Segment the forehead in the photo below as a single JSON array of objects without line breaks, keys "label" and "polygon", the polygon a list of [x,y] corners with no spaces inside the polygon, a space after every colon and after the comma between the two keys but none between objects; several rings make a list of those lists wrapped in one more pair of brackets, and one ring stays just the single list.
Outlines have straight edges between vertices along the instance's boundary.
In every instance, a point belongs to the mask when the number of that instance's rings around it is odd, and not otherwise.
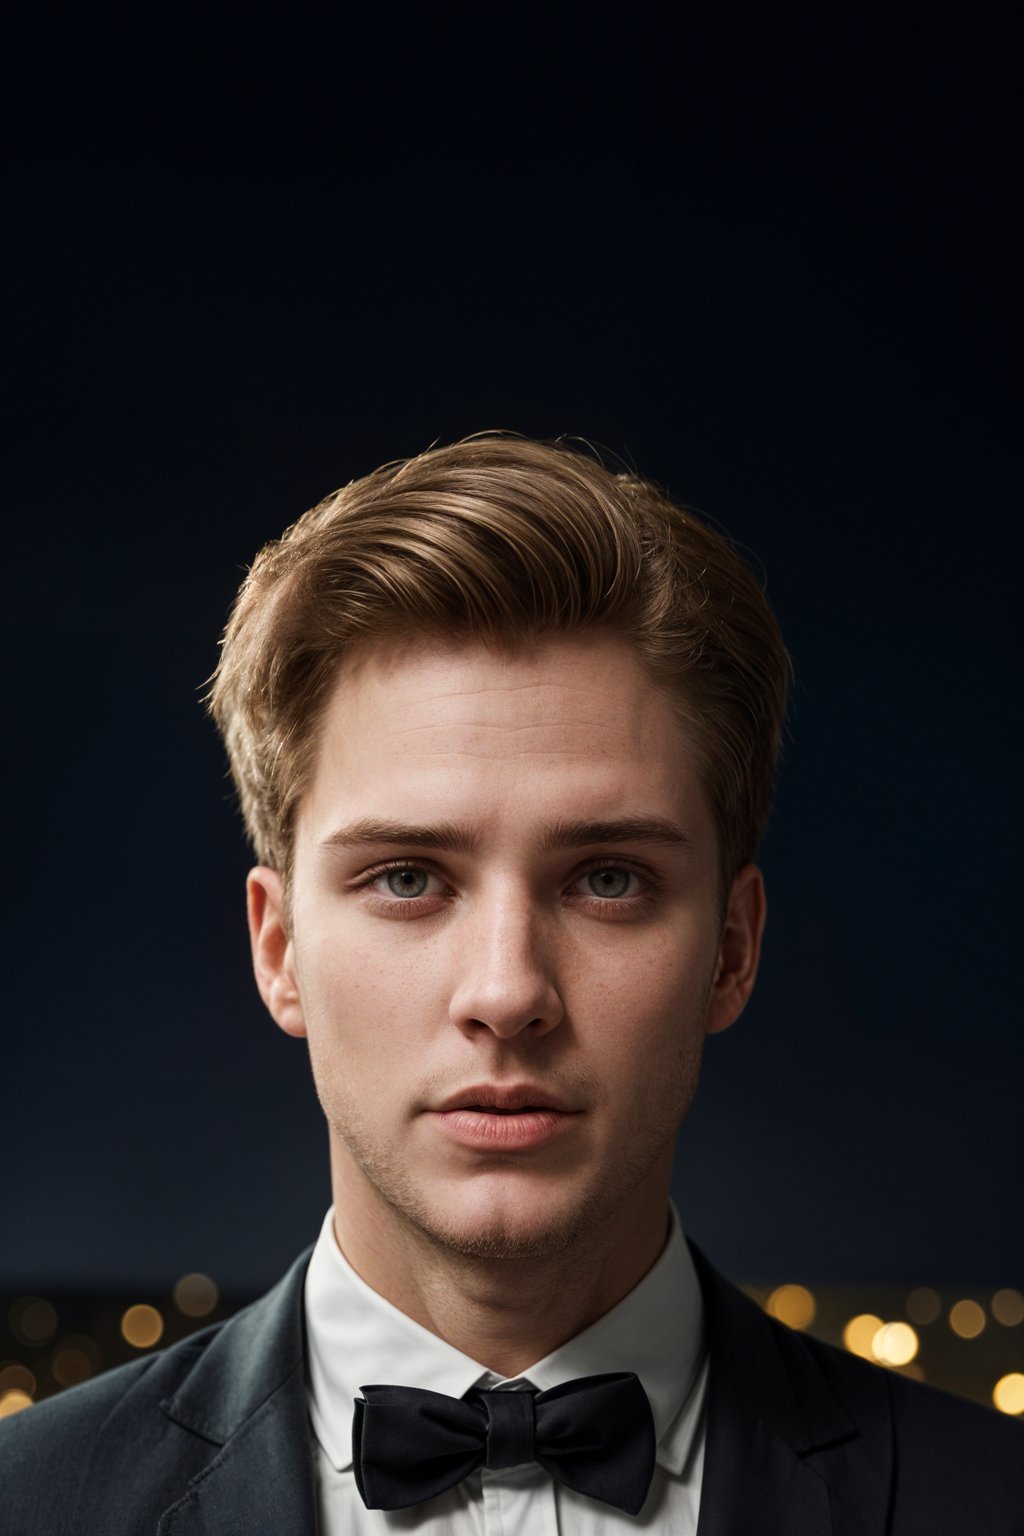
[{"label": "forehead", "polygon": [[325,707],[310,786],[299,813],[299,841],[326,835],[339,817],[462,818],[488,826],[526,825],[535,816],[570,813],[577,817],[672,816],[707,817],[694,755],[670,698],[649,676],[627,642],[607,634],[546,638],[514,651],[495,651],[478,642],[421,638],[366,647],[346,661]]}]

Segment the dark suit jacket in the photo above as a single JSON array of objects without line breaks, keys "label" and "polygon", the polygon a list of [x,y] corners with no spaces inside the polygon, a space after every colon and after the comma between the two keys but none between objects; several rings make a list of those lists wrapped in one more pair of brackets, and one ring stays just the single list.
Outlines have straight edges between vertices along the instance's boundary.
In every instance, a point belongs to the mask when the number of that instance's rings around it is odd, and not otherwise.
[{"label": "dark suit jacket", "polygon": [[[312,1536],[317,1528],[304,1364],[303,1282],[308,1252],[267,1296],[229,1320],[0,1423],[0,1534],[8,1536]],[[718,1275],[695,1249],[707,1311],[710,1360],[707,1442],[698,1536],[1021,1536],[1024,1531],[1024,1433],[1020,1423],[907,1380],[781,1327]]]}]

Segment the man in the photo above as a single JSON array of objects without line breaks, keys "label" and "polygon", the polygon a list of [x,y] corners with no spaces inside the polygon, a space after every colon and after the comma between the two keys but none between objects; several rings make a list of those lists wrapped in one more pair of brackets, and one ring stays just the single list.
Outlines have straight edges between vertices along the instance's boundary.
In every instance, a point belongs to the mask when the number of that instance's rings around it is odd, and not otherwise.
[{"label": "man", "polygon": [[387,467],[329,497],[257,557],[229,623],[211,697],[258,860],[247,885],[256,984],[277,1025],[306,1042],[330,1137],[333,1204],[317,1242],[271,1294],[230,1321],[18,1416],[0,1440],[6,1523],[16,1533],[382,1533],[596,1536],[638,1527],[688,1536],[926,1536],[1024,1531],[1024,1438],[1011,1422],[785,1331],[734,1289],[685,1241],[668,1196],[674,1142],[697,1085],[703,1040],[736,1020],[754,985],[765,913],[762,876],[753,861],[770,805],[788,662],[758,583],[726,542],[646,484],[563,447],[487,435]]}]

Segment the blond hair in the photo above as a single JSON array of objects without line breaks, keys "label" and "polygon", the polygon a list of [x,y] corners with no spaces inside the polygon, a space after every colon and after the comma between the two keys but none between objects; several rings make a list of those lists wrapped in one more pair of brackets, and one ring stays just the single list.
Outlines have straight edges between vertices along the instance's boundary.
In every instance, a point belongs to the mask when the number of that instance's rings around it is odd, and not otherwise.
[{"label": "blond hair", "polygon": [[476,638],[496,648],[511,648],[528,638],[596,628],[622,635],[656,681],[669,689],[693,745],[718,831],[723,880],[755,855],[770,811],[789,665],[776,621],[758,582],[728,541],[641,477],[609,471],[597,458],[566,445],[485,433],[381,468],[328,496],[258,553],[233,605],[208,700],[224,740],[249,837],[259,861],[290,876],[296,811],[310,781],[323,710],[343,659],[356,644],[419,633]]}]

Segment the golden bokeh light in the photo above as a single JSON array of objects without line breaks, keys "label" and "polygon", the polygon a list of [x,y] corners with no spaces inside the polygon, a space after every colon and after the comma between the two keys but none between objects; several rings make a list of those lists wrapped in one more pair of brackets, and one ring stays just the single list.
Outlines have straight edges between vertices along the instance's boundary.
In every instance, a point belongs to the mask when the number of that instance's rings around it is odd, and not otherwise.
[{"label": "golden bokeh light", "polygon": [[909,1324],[898,1321],[882,1325],[873,1336],[871,1342],[871,1350],[874,1358],[883,1364],[895,1367],[906,1366],[917,1355],[919,1344],[918,1337],[915,1331]]},{"label": "golden bokeh light", "polygon": [[1024,1414],[1024,1373],[1013,1372],[1001,1377],[993,1389],[992,1398],[997,1409],[1006,1414],[1013,1415]]},{"label": "golden bokeh light", "polygon": [[0,1394],[0,1419],[19,1412],[33,1405],[33,1397],[28,1393],[15,1387]]},{"label": "golden bokeh light", "polygon": [[764,1308],[770,1315],[795,1330],[806,1329],[813,1321],[816,1310],[815,1300],[811,1292],[801,1285],[795,1284],[784,1284],[771,1291]]},{"label": "golden bokeh light", "polygon": [[848,1351],[863,1358],[871,1360],[875,1358],[872,1347],[873,1338],[883,1326],[883,1319],[873,1314],[860,1314],[850,1319],[843,1330],[843,1342]]},{"label": "golden bokeh light", "polygon": [[1024,1295],[1012,1288],[1003,1288],[993,1295],[991,1303],[991,1311],[994,1318],[1003,1326],[1012,1327],[1020,1324],[1024,1319]]},{"label": "golden bokeh light", "polygon": [[160,1312],[153,1306],[146,1304],[136,1304],[127,1309],[121,1318],[121,1332],[126,1341],[135,1348],[143,1349],[151,1347],[158,1342],[164,1332],[164,1323]]},{"label": "golden bokeh light", "polygon": [[18,1390],[33,1397],[37,1389],[37,1382],[33,1373],[27,1368],[19,1364],[11,1364],[0,1370],[0,1394],[10,1390]]},{"label": "golden bokeh light", "polygon": [[936,1291],[929,1287],[918,1287],[908,1295],[905,1305],[906,1312],[912,1321],[920,1325],[927,1325],[937,1320],[941,1311],[941,1300]]},{"label": "golden bokeh light", "polygon": [[65,1345],[57,1350],[53,1358],[51,1368],[54,1379],[63,1387],[75,1386],[87,1380],[92,1374],[92,1363],[86,1351],[74,1345]]},{"label": "golden bokeh light", "polygon": [[15,1336],[23,1343],[34,1346],[46,1343],[56,1331],[58,1320],[55,1309],[49,1302],[41,1298],[29,1296],[21,1298],[14,1303],[10,1312],[10,1323]]},{"label": "golden bokeh light", "polygon": [[949,1318],[950,1327],[957,1336],[964,1339],[974,1339],[982,1333],[986,1325],[985,1312],[977,1302],[971,1299],[962,1299],[954,1304],[950,1311]]},{"label": "golden bokeh light", "polygon": [[176,1307],[183,1315],[194,1318],[207,1316],[216,1306],[219,1299],[218,1289],[214,1281],[207,1275],[200,1273],[190,1273],[181,1277],[174,1287],[173,1296]]}]

